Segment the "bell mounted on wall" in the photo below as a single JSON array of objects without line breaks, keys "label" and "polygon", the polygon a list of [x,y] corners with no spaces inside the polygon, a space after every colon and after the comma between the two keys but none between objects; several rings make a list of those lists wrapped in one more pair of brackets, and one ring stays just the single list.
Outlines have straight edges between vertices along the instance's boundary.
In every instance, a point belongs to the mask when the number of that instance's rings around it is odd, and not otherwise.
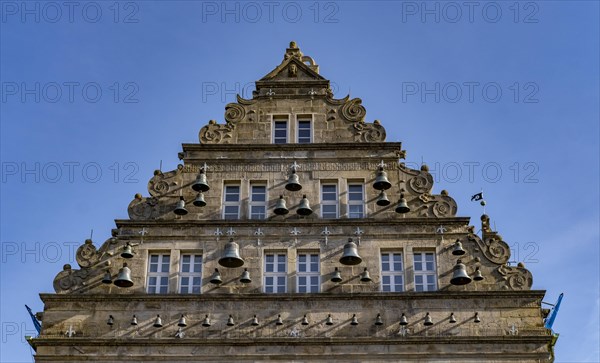
[{"label": "bell mounted on wall", "polygon": [[406,313],[402,313],[401,315],[399,324],[402,326],[404,326],[408,325],[408,320],[405,314]]},{"label": "bell mounted on wall", "polygon": [[342,265],[356,265],[362,263],[362,258],[358,254],[357,250],[357,246],[352,240],[352,238],[349,238],[347,243],[344,246],[344,251],[342,256],[339,261]]},{"label": "bell mounted on wall", "polygon": [[325,322],[326,325],[333,325],[333,320],[330,313],[329,315],[328,313],[328,315]]},{"label": "bell mounted on wall", "polygon": [[220,272],[219,272],[217,268],[215,268],[215,270],[211,276],[210,279],[210,283],[217,285],[219,285],[223,283]]},{"label": "bell mounted on wall", "polygon": [[232,315],[229,315],[226,325],[229,326],[234,326],[235,324],[234,320]]},{"label": "bell mounted on wall", "polygon": [[466,254],[466,252],[463,248],[462,244],[459,239],[457,239],[454,245],[453,252],[452,250],[452,255],[459,256]]},{"label": "bell mounted on wall", "polygon": [[203,207],[207,205],[207,204],[204,198],[204,194],[201,192],[199,193],[198,193],[194,201],[193,200],[193,205],[197,207]]},{"label": "bell mounted on wall", "polygon": [[118,276],[114,283],[116,286],[125,288],[130,287],[134,285],[133,281],[131,278],[131,270],[127,267],[127,263],[123,263],[123,267],[121,268],[120,268]]},{"label": "bell mounted on wall", "polygon": [[472,281],[471,277],[467,274],[466,267],[462,262],[460,259],[459,259],[453,269],[453,275],[450,281],[451,285],[464,285],[469,283]]},{"label": "bell mounted on wall", "polygon": [[455,317],[454,313],[451,313],[450,315],[449,322],[452,323],[456,323],[457,321]]},{"label": "bell mounted on wall", "polygon": [[180,196],[180,198],[176,205],[176,207],[174,211],[175,214],[180,216],[187,215],[188,213],[187,209],[185,209],[185,202],[183,196]]},{"label": "bell mounted on wall", "polygon": [[248,284],[252,282],[251,277],[250,279],[250,274],[247,269],[244,269],[244,270],[239,281],[244,284]]},{"label": "bell mounted on wall", "polygon": [[351,325],[355,326],[359,324],[356,315],[357,314],[353,314],[353,315],[351,319],[350,325]]},{"label": "bell mounted on wall", "polygon": [[297,214],[303,216],[307,216],[313,213],[312,209],[310,207],[309,202],[306,195],[303,195],[303,198],[297,210]]},{"label": "bell mounted on wall", "polygon": [[330,280],[335,283],[338,283],[342,281],[341,274],[338,268],[339,267],[335,267],[335,269],[333,275]]},{"label": "bell mounted on wall", "polygon": [[401,194],[399,199],[398,204],[395,210],[396,213],[403,214],[407,213],[411,210],[410,209],[408,206],[406,199],[404,198],[404,194]]},{"label": "bell mounted on wall", "polygon": [[386,192],[385,191],[381,191],[377,198],[376,203],[379,206],[387,206],[391,204],[390,200],[389,200]]},{"label": "bell mounted on wall", "polygon": [[474,273],[473,280],[475,281],[479,281],[484,280],[484,277],[481,272],[480,267],[476,267],[476,269]]},{"label": "bell mounted on wall", "polygon": [[425,326],[429,326],[433,325],[433,321],[429,313],[430,312],[427,312],[425,317],[424,324]]},{"label": "bell mounted on wall", "polygon": [[187,326],[186,319],[184,315],[185,314],[182,314],[178,322],[177,326],[181,327],[185,327]]},{"label": "bell mounted on wall", "polygon": [[231,268],[235,268],[243,266],[244,260],[240,257],[239,250],[239,245],[233,241],[233,238],[230,238],[230,241],[225,245],[224,252],[223,256],[219,259],[218,263],[225,267]]},{"label": "bell mounted on wall", "polygon": [[308,319],[306,315],[304,315],[301,321],[301,324],[304,325],[309,325],[309,323]]},{"label": "bell mounted on wall", "polygon": [[285,215],[289,213],[289,210],[287,209],[286,202],[282,194],[279,198],[274,209],[274,213],[277,215]]},{"label": "bell mounted on wall", "polygon": [[104,284],[112,284],[112,276],[110,270],[107,270],[103,277],[102,282]]},{"label": "bell mounted on wall", "polygon": [[210,315],[206,315],[202,323],[202,326],[205,327],[209,327],[211,326],[211,322],[209,316]]},{"label": "bell mounted on wall", "polygon": [[373,188],[377,190],[386,190],[391,188],[391,186],[392,186],[387,177],[387,173],[384,170],[383,166],[379,166],[376,178],[373,185]]},{"label": "bell mounted on wall", "polygon": [[133,250],[131,245],[128,241],[123,248],[122,254],[121,252],[120,256],[123,258],[129,259],[134,257]]},{"label": "bell mounted on wall", "polygon": [[378,326],[383,325],[383,321],[380,313],[378,313],[376,317],[375,322],[374,324]]},{"label": "bell mounted on wall", "polygon": [[209,191],[210,187],[207,182],[207,178],[205,172],[205,167],[201,168],[199,173],[195,181],[192,186],[192,190],[199,192],[204,192]]},{"label": "bell mounted on wall", "polygon": [[130,323],[130,325],[135,326],[139,325],[138,324],[138,321],[136,315],[133,315],[132,319]]},{"label": "bell mounted on wall", "polygon": [[480,323],[481,321],[480,317],[479,316],[478,312],[476,312],[474,318],[474,323]]},{"label": "bell mounted on wall", "polygon": [[114,325],[114,319],[112,315],[109,315],[109,317],[107,321],[107,325],[111,326]]},{"label": "bell mounted on wall", "polygon": [[292,173],[291,173],[285,186],[285,189],[291,191],[298,191],[302,189],[302,186],[299,181],[299,177],[296,172],[297,165],[294,162],[294,165],[292,165]]},{"label": "bell mounted on wall", "polygon": [[157,316],[153,324],[153,327],[159,328],[163,326],[162,324],[162,320],[160,316],[161,315],[157,315]]},{"label": "bell mounted on wall", "polygon": [[278,316],[276,320],[275,324],[279,326],[283,325],[283,320],[280,314],[278,314]]},{"label": "bell mounted on wall", "polygon": [[258,319],[256,315],[254,315],[252,320],[251,323],[252,326],[258,326],[259,324],[259,323]]},{"label": "bell mounted on wall", "polygon": [[366,267],[365,267],[363,271],[360,276],[360,281],[363,282],[371,282],[372,280],[368,271]]}]

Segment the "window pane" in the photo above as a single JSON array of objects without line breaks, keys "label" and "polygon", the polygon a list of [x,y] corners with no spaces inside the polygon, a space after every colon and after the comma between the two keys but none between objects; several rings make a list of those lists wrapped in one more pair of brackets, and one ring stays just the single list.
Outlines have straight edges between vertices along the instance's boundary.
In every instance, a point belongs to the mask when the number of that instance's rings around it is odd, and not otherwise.
[{"label": "window pane", "polygon": [[422,263],[420,262],[416,262],[415,260],[414,269],[417,271],[422,271]]}]

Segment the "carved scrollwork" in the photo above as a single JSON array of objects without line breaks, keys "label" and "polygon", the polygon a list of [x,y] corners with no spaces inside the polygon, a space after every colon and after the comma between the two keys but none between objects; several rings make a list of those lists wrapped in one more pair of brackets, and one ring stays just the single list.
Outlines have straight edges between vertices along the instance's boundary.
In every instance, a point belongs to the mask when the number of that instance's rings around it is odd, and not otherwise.
[{"label": "carved scrollwork", "polygon": [[235,123],[239,122],[243,120],[246,114],[245,108],[239,104],[235,103],[230,103],[226,105],[225,110],[225,119],[227,123]]},{"label": "carved scrollwork", "polygon": [[498,238],[488,238],[484,241],[474,234],[470,234],[469,237],[470,240],[475,241],[480,248],[486,258],[493,263],[503,265],[509,260],[510,256],[510,248],[507,243]]},{"label": "carved scrollwork", "polygon": [[381,125],[377,125],[368,123],[360,122],[356,122],[353,126],[355,131],[355,135],[354,139],[358,142],[376,142],[385,141],[386,135],[385,129]]},{"label": "carved scrollwork", "polygon": [[344,119],[351,122],[363,122],[364,118],[366,115],[366,109],[362,105],[362,100],[359,98],[355,98],[351,100],[346,102],[345,102],[341,108],[341,114]]},{"label": "carved scrollwork", "polygon": [[408,186],[414,194],[418,194],[429,193],[433,187],[433,179],[432,175],[427,172],[422,171],[417,175],[411,178],[408,183]]},{"label": "carved scrollwork", "polygon": [[95,265],[99,261],[100,257],[96,248],[93,244],[91,240],[87,239],[85,243],[78,248],[76,252],[76,260],[80,267],[85,268]]},{"label": "carved scrollwork", "polygon": [[172,188],[177,185],[175,182],[169,182],[169,180],[177,176],[183,172],[183,167],[180,163],[176,169],[168,172],[163,173],[159,171],[155,171],[154,176],[149,180],[147,189],[151,196],[158,196],[166,194],[170,192]]},{"label": "carved scrollwork", "polygon": [[215,120],[211,120],[208,125],[204,126],[199,133],[199,139],[200,143],[209,144],[230,143],[233,137],[233,131],[235,128],[235,124],[228,122],[223,125],[217,124]]},{"label": "carved scrollwork", "polygon": [[432,209],[434,215],[439,218],[443,217],[447,217],[454,216],[457,211],[457,206],[455,202],[451,198],[447,197],[440,197],[444,199],[438,201],[433,204]]},{"label": "carved scrollwork", "polygon": [[504,289],[513,290],[528,290],[532,288],[533,278],[531,272],[521,265],[516,267],[505,265],[500,265],[497,270],[502,277],[505,283]]},{"label": "carved scrollwork", "polygon": [[69,265],[65,265],[63,271],[59,272],[52,283],[56,293],[65,292],[74,288],[81,285],[85,280],[89,278],[91,274],[91,270],[89,269],[73,270]]}]

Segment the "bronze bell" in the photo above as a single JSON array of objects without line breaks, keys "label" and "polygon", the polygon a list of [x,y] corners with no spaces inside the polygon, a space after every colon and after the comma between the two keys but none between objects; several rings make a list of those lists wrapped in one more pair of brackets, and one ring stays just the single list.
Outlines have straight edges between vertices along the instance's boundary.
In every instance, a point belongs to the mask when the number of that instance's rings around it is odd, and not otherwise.
[{"label": "bronze bell", "polygon": [[386,190],[390,188],[392,186],[387,177],[387,173],[382,169],[384,168],[380,166],[378,171],[377,176],[373,185],[373,188],[377,190]]},{"label": "bronze bell", "polygon": [[470,283],[472,280],[468,275],[466,271],[466,266],[461,263],[463,262],[459,259],[453,269],[453,275],[450,281],[451,284],[456,285],[464,285]]},{"label": "bronze bell", "polygon": [[278,200],[274,209],[274,213],[277,215],[285,215],[289,213],[289,210],[287,209],[285,200],[283,196],[284,195],[280,195],[279,200]]},{"label": "bronze bell", "polygon": [[456,323],[457,321],[455,317],[454,313],[451,313],[449,320],[450,323]]},{"label": "bronze bell", "polygon": [[202,168],[195,181],[192,186],[192,190],[199,192],[204,192],[209,191],[210,187],[207,182],[207,178],[205,174],[204,168]]},{"label": "bronze bell", "polygon": [[137,318],[136,315],[133,315],[132,319],[130,323],[133,326],[137,326],[138,324]]},{"label": "bronze bell", "polygon": [[222,283],[223,283],[220,273],[217,268],[215,268],[215,272],[211,275],[210,279],[210,283],[217,285],[219,285]]},{"label": "bronze bell", "polygon": [[476,312],[474,318],[474,322],[476,323],[480,323],[481,321],[481,320],[479,316],[478,312]]},{"label": "bronze bell", "polygon": [[211,322],[209,316],[210,315],[206,315],[202,323],[202,326],[205,327],[209,327],[211,326]]},{"label": "bronze bell", "polygon": [[301,324],[304,325],[309,325],[309,322],[306,315],[304,315],[301,321]]},{"label": "bronze bell", "polygon": [[123,250],[120,256],[123,258],[129,259],[134,257],[132,247],[129,242],[127,242],[123,249]]},{"label": "bronze bell", "polygon": [[122,268],[120,268],[119,273],[117,278],[114,282],[115,285],[119,287],[125,287],[125,288],[133,286],[133,282],[131,278],[131,270],[127,267],[127,263],[124,263]]},{"label": "bronze bell", "polygon": [[372,281],[372,280],[366,267],[365,267],[363,272],[361,273],[360,277],[360,281],[363,282],[368,282]]},{"label": "bronze bell", "polygon": [[350,324],[354,326],[358,325],[358,320],[356,316],[356,314],[352,314],[354,315],[352,316]]},{"label": "bronze bell", "polygon": [[177,325],[180,327],[185,327],[187,326],[186,319],[184,315],[185,314],[182,314],[179,320]]},{"label": "bronze bell", "polygon": [[112,284],[112,278],[110,270],[107,270],[103,277],[102,282],[104,284]]},{"label": "bronze bell", "polygon": [[107,321],[107,325],[112,326],[114,323],[114,319],[112,315],[109,315],[109,317]]},{"label": "bronze bell", "polygon": [[303,216],[307,216],[311,214],[313,212],[311,208],[310,207],[309,202],[306,196],[307,195],[303,195],[303,198],[297,210],[297,214]]},{"label": "bronze bell", "polygon": [[252,281],[250,277],[250,274],[247,269],[244,269],[244,270],[241,276],[240,281],[241,283],[246,284],[251,283]]},{"label": "bronze bell", "polygon": [[408,321],[407,318],[404,313],[402,313],[399,324],[402,326],[408,325]]},{"label": "bronze bell", "polygon": [[427,312],[425,317],[424,324],[425,326],[429,326],[433,325],[433,322],[431,317],[429,313],[430,312]]},{"label": "bronze bell", "polygon": [[376,201],[376,204],[379,206],[387,206],[391,203],[389,199],[388,198],[387,194],[385,191],[381,191]]},{"label": "bronze bell", "polygon": [[235,325],[234,320],[232,315],[229,315],[226,325],[229,326],[233,326]]},{"label": "bronze bell", "polygon": [[258,326],[259,324],[258,319],[256,315],[254,315],[252,320],[251,323],[252,326]]},{"label": "bronze bell", "polygon": [[296,173],[296,169],[293,169],[291,175],[289,176],[287,184],[285,185],[285,189],[289,190],[290,191],[298,191],[302,189],[302,185],[299,182],[299,177]]},{"label": "bronze bell", "polygon": [[454,248],[452,252],[452,255],[461,256],[459,255],[463,255],[467,252],[463,249],[461,241],[457,239],[455,243]]},{"label": "bronze bell", "polygon": [[163,326],[162,323],[162,319],[161,321],[160,315],[157,315],[157,316],[153,324],[153,327],[159,328]]},{"label": "bronze bell", "polygon": [[336,266],[335,269],[332,278],[331,276],[331,281],[337,283],[341,282],[342,281],[341,274],[338,268]]},{"label": "bronze bell", "polygon": [[240,257],[239,252],[239,245],[233,241],[232,237],[229,242],[225,245],[224,252],[223,256],[219,259],[218,263],[225,267],[234,268],[243,266],[244,260]]},{"label": "bronze bell", "polygon": [[405,199],[403,194],[401,194],[400,197],[398,204],[398,205],[395,210],[396,213],[403,214],[408,213],[410,210],[410,208],[408,207],[406,199]]},{"label": "bronze bell", "polygon": [[198,193],[194,201],[193,200],[193,205],[197,207],[203,207],[207,204],[204,198],[204,194],[201,192],[199,193]]},{"label": "bronze bell", "polygon": [[188,212],[185,208],[185,202],[183,196],[180,196],[180,200],[177,203],[176,207],[174,211],[175,214],[178,215],[182,216],[188,214]]},{"label": "bronze bell", "polygon": [[383,325],[383,321],[381,315],[378,313],[376,317],[375,324],[376,325],[378,326]]},{"label": "bronze bell", "polygon": [[328,325],[333,325],[333,320],[331,316],[331,314],[327,314],[329,315],[327,316],[325,324]]},{"label": "bronze bell", "polygon": [[278,325],[283,325],[283,321],[280,314],[279,313],[276,321],[275,324]]},{"label": "bronze bell", "polygon": [[484,278],[481,272],[479,267],[476,267],[476,269],[474,273],[473,280],[476,281],[480,281],[484,279]]},{"label": "bronze bell", "polygon": [[362,263],[362,258],[358,254],[357,250],[357,246],[353,241],[352,243],[352,238],[349,238],[347,243],[344,246],[344,251],[342,256],[339,261],[341,264],[348,265],[356,265]]}]

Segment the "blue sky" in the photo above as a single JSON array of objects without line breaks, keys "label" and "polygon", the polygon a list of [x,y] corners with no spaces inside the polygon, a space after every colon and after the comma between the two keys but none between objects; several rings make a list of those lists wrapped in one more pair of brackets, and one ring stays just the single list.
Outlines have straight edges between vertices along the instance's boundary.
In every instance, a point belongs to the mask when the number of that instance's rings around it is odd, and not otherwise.
[{"label": "blue sky", "polygon": [[483,188],[491,220],[513,250],[514,260],[523,261],[534,275],[534,288],[547,290],[545,301],[553,303],[561,292],[566,293],[554,329],[561,334],[555,349],[558,362],[599,362],[599,309],[599,7],[596,1],[473,2],[471,9],[462,2],[362,1],[336,2],[211,2],[185,1],[75,2],[71,10],[61,2],[1,1],[0,6],[1,226],[1,362],[31,362],[31,352],[21,336],[32,334],[33,326],[22,305],[43,310],[38,292],[53,292],[52,280],[66,262],[76,266],[74,251],[93,231],[97,246],[109,237],[114,218],[127,218],[126,208],[136,192],[147,194],[146,183],[162,160],[163,170],[175,169],[182,142],[197,142],[198,130],[212,118],[223,122],[224,104],[234,101],[236,91],[249,96],[250,85],[280,63],[290,40],[296,40],[303,52],[318,61],[322,75],[331,80],[337,97],[362,97],[369,122],[378,118],[387,129],[388,141],[402,141],[409,165],[428,164],[436,182],[434,193],[445,189],[458,201],[460,216],[469,216],[479,229],[481,207],[468,198]]}]

